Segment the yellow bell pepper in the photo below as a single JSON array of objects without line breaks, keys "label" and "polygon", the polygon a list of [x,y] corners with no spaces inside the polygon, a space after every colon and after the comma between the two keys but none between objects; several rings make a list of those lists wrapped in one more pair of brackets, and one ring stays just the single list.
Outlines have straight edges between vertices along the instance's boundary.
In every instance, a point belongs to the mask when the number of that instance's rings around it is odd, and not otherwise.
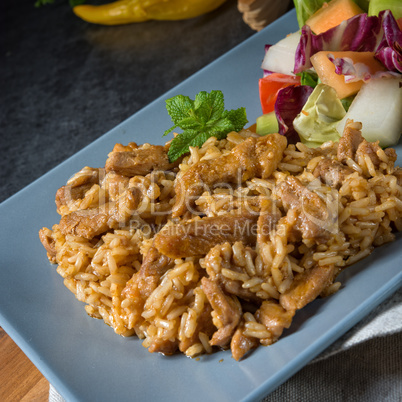
[{"label": "yellow bell pepper", "polygon": [[104,25],[116,25],[127,24],[137,22],[143,22],[149,20],[182,20],[196,17],[209,12],[215,9],[225,2],[225,0],[119,0],[114,2],[103,5],[96,6],[92,5],[79,5],[74,7],[73,10],[76,15],[87,22]]}]

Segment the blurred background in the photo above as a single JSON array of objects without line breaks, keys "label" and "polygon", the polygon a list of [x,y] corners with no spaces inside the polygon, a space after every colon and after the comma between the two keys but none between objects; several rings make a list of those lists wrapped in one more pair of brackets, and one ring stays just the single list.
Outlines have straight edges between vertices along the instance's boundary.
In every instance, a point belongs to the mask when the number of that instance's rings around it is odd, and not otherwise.
[{"label": "blurred background", "polygon": [[[53,4],[35,7],[35,0],[1,0],[0,13],[0,118],[1,147],[0,164],[0,202],[24,187],[167,91],[255,33],[257,28],[252,28],[245,22],[237,0],[228,0],[221,6],[211,12],[193,19],[178,21],[152,21],[116,26],[106,26],[91,24],[79,19],[73,12],[67,0],[55,0]],[[242,10],[246,10],[252,1],[246,0]],[[91,1],[91,5],[103,2]]]}]

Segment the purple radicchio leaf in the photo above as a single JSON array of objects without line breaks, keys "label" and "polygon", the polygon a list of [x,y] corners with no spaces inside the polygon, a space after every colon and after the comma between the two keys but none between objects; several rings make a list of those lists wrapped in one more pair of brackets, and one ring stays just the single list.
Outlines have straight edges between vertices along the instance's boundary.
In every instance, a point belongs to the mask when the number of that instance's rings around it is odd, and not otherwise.
[{"label": "purple radicchio leaf", "polygon": [[313,90],[310,86],[304,85],[299,86],[291,86],[281,89],[278,93],[277,99],[275,103],[275,112],[279,126],[279,134],[283,135],[287,138],[288,142],[294,144],[300,141],[299,135],[293,127],[293,122],[296,117],[301,111],[306,102]]},{"label": "purple radicchio leaf", "polygon": [[376,51],[376,58],[382,62],[389,71],[396,71],[402,74],[402,32],[399,28],[398,24],[393,15],[389,10],[379,12],[379,15],[382,19],[382,26],[384,33],[383,39]]},{"label": "purple radicchio leaf", "polygon": [[309,26],[306,25],[301,28],[301,38],[298,46],[296,52],[294,71],[296,74],[312,67],[310,60],[311,56],[320,51],[358,51],[363,52],[368,51],[375,52],[376,57],[391,71],[401,72],[402,57],[401,48],[401,38],[402,34],[393,15],[388,9],[379,13],[379,16],[369,16],[366,14],[360,14],[342,22],[341,24],[322,33],[317,35],[313,34]]}]

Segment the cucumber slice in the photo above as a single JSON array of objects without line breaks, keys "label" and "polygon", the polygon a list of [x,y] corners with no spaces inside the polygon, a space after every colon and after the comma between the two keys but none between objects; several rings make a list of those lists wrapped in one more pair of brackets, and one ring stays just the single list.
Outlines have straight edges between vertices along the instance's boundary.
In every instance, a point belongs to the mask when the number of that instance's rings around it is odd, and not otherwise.
[{"label": "cucumber slice", "polygon": [[278,133],[279,127],[275,112],[270,112],[272,113],[268,113],[261,116],[256,119],[256,133],[260,135],[265,135],[274,133]]}]

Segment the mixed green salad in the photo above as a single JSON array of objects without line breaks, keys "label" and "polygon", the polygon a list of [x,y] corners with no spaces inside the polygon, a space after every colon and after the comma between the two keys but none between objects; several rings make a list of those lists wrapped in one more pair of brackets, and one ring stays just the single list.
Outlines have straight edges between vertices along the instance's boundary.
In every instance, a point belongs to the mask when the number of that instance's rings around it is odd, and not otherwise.
[{"label": "mixed green salad", "polygon": [[379,141],[382,147],[394,145],[400,140],[402,128],[402,0],[331,0],[328,4],[322,0],[294,0],[300,30],[289,35],[274,45],[266,45],[262,68],[265,72],[259,82],[260,98],[263,115],[257,119],[256,133],[263,134],[278,132],[286,136],[289,142],[301,141],[310,146],[316,146],[330,140],[337,141],[342,134],[347,119],[362,122],[362,135],[369,141]]}]

